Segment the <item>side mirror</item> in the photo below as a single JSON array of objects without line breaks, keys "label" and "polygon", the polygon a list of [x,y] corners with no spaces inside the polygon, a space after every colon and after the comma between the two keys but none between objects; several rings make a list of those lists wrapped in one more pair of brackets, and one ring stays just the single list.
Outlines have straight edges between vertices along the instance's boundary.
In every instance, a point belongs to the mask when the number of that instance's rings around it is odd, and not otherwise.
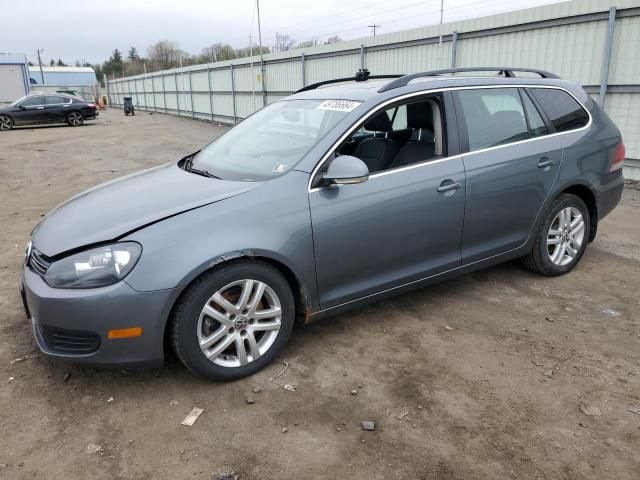
[{"label": "side mirror", "polygon": [[352,184],[362,183],[368,180],[369,176],[369,171],[367,166],[361,159],[348,155],[340,155],[333,159],[329,165],[327,170],[322,176],[324,183],[329,185]]},{"label": "side mirror", "polygon": [[26,108],[25,106],[21,104],[22,105],[17,106],[22,110],[25,110]]}]

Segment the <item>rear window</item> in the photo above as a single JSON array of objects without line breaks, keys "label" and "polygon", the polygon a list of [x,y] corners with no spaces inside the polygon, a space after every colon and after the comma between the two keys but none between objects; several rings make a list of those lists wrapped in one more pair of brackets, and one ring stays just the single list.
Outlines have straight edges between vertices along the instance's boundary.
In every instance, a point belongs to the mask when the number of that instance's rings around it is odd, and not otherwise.
[{"label": "rear window", "polygon": [[563,90],[544,88],[532,88],[531,90],[535,97],[558,133],[583,127],[588,123],[589,119],[588,113],[584,109],[572,96]]}]

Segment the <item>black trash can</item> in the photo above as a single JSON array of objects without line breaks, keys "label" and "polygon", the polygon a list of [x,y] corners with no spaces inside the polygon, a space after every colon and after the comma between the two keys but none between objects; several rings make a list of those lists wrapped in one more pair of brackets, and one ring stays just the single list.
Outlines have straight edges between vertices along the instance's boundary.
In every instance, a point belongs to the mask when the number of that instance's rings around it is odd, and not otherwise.
[{"label": "black trash can", "polygon": [[125,97],[123,98],[124,102],[124,111],[125,115],[135,115],[135,112],[132,100],[132,97]]}]

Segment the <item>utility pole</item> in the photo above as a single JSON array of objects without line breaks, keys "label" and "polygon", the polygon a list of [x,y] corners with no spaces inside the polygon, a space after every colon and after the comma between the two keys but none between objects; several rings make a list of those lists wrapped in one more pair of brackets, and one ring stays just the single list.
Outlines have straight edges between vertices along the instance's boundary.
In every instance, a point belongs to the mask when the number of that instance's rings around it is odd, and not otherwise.
[{"label": "utility pole", "polygon": [[263,107],[266,106],[266,95],[264,79],[265,69],[263,57],[263,50],[261,34],[261,24],[260,13],[259,0],[256,0],[257,17],[258,25],[259,44],[260,52],[261,78],[260,79],[261,87],[263,98]]},{"label": "utility pole", "polygon": [[[444,25],[443,24],[444,1],[445,0],[441,0],[440,5],[440,26]],[[439,42],[439,46],[442,47],[442,27],[440,30]]]},{"label": "utility pole", "polygon": [[376,29],[381,27],[381,25],[378,25],[374,24],[372,25],[368,25],[368,28],[372,28],[373,33],[373,37],[377,36],[376,35]]},{"label": "utility pole", "polygon": [[39,66],[40,72],[41,74],[42,84],[45,84],[45,80],[43,70],[41,58],[41,53],[45,50],[43,49],[38,49],[37,51]]}]

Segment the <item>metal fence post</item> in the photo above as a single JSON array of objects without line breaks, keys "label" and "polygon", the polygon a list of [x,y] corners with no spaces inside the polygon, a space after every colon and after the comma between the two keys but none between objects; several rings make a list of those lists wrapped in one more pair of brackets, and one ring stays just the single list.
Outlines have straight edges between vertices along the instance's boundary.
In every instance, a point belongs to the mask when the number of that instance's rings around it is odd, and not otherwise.
[{"label": "metal fence post", "polygon": [[161,83],[163,94],[163,102],[164,112],[166,115],[168,111],[167,108],[166,95],[165,80],[165,76],[166,75],[162,74],[161,79]]},{"label": "metal fence post", "polygon": [[232,97],[233,113],[233,119],[234,125],[237,121],[236,108],[236,101],[235,86],[234,81],[233,64],[230,64],[231,86]]},{"label": "metal fence post", "polygon": [[365,68],[365,48],[364,44],[361,44],[360,49],[360,68],[363,69]]},{"label": "metal fence post", "polygon": [[192,71],[190,68],[189,73],[189,83],[190,99],[192,115],[192,119],[195,119],[195,109],[193,101],[193,97],[192,78]]},{"label": "metal fence post", "polygon": [[614,32],[616,13],[616,7],[611,7],[609,11],[608,24],[603,53],[601,72],[599,100],[600,105],[603,109],[605,106],[605,101],[608,84],[609,71],[614,37]]},{"label": "metal fence post", "polygon": [[305,87],[306,85],[306,81],[305,62],[305,55],[303,52],[301,55],[301,77],[302,87]]},{"label": "metal fence post", "polygon": [[148,77],[151,79],[152,98],[153,102],[153,108],[154,112],[157,112],[157,110],[155,94],[154,77],[152,76]]},{"label": "metal fence post", "polygon": [[210,107],[211,117],[211,121],[213,124],[214,120],[214,116],[213,99],[213,94],[211,84],[211,67],[207,67],[208,81],[208,86],[207,91],[208,91]]},{"label": "metal fence post", "polygon": [[177,115],[180,116],[179,99],[178,91],[177,74],[178,73],[174,72],[174,79],[176,91],[176,101]]},{"label": "metal fence post", "polygon": [[145,79],[143,76],[142,80],[143,104],[144,102],[145,111],[148,111],[146,99],[146,90],[145,83]]},{"label": "metal fence post", "polygon": [[456,66],[457,46],[458,32],[453,30],[452,35],[451,56],[451,68],[455,68]]},{"label": "metal fence post", "polygon": [[106,96],[109,107],[111,104],[111,99],[108,81],[108,80],[105,75],[103,78],[105,83]]},{"label": "metal fence post", "polygon": [[260,57],[261,71],[261,87],[262,91],[263,103],[262,107],[265,107],[267,104],[267,94],[265,84],[265,78],[266,70],[264,61],[262,57],[262,52]]}]

